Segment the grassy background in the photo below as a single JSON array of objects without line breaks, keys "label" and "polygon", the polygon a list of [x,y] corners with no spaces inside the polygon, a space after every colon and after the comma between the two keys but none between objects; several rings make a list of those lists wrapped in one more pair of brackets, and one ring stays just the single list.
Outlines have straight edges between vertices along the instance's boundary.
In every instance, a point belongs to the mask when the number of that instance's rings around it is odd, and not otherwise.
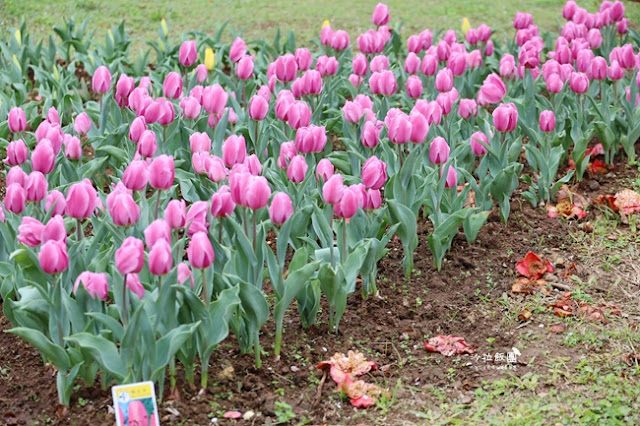
[{"label": "grassy background", "polygon": [[[107,28],[125,19],[126,27],[134,40],[134,47],[142,47],[145,41],[155,38],[161,19],[166,18],[170,32],[182,32],[193,29],[211,33],[218,24],[230,19],[230,28],[243,33],[247,40],[264,37],[272,38],[276,28],[295,30],[298,44],[307,44],[307,40],[318,36],[323,20],[330,19],[333,29],[345,29],[349,31],[353,42],[359,33],[371,27],[370,17],[377,0],[324,0],[320,2],[305,0],[294,2],[287,0],[213,0],[161,0],[149,1],[113,0],[109,1],[93,0],[0,0],[0,21],[3,29],[18,26],[23,19],[27,20],[29,30],[41,37],[52,34],[51,26],[62,23],[64,17],[75,17],[77,22],[89,19],[98,39],[102,40]],[[448,28],[459,29],[462,17],[467,16],[474,27],[485,21],[496,30],[505,30],[513,34],[511,23],[516,11],[526,11],[533,14],[535,23],[544,29],[553,30],[562,24],[561,10],[565,0],[388,0],[392,26],[402,23],[404,36],[429,28],[433,30]],[[625,1],[628,19],[633,23],[640,22],[640,3]],[[591,12],[595,12],[601,2],[594,0],[578,2]],[[227,37],[231,37],[231,32],[227,31]]]}]

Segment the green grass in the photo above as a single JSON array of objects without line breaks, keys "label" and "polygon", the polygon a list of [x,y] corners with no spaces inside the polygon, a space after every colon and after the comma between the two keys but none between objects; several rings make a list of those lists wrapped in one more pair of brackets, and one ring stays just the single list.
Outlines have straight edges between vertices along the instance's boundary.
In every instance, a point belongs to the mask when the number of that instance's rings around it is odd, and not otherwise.
[{"label": "green grass", "polygon": [[[347,29],[354,43],[358,33],[372,27],[370,19],[373,8],[377,1],[354,0],[350,1],[330,0],[319,2],[304,1],[296,2],[280,0],[271,1],[229,0],[218,1],[202,0],[162,0],[133,2],[122,0],[113,0],[109,2],[94,0],[6,0],[0,3],[0,22],[3,28],[16,27],[23,19],[27,19],[29,30],[40,37],[52,35],[51,26],[62,23],[62,18],[74,16],[77,22],[89,18],[99,40],[103,39],[106,29],[124,19],[137,47],[141,47],[143,42],[155,38],[161,18],[165,18],[171,32],[184,32],[192,29],[212,33],[215,27],[226,20],[249,40],[266,37],[272,39],[276,28],[295,31],[300,44],[307,44],[308,40],[318,36],[323,20],[330,19],[333,29]],[[459,30],[462,17],[467,15],[473,27],[485,22],[498,31],[504,30],[514,34],[511,24],[515,11],[526,11],[533,14],[534,20],[542,29],[555,30],[562,23],[561,10],[565,0],[458,0],[452,1],[430,0],[394,0],[385,2],[389,5],[392,25],[402,24],[404,37],[427,28],[434,30],[448,28]],[[640,4],[625,1],[629,22],[640,22]],[[589,0],[579,2],[592,12],[596,11],[600,1]]]}]

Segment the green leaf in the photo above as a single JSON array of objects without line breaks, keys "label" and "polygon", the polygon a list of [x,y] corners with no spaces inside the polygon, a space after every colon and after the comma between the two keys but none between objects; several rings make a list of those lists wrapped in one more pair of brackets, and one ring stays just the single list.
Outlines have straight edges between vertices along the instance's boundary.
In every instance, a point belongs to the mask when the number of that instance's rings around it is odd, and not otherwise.
[{"label": "green leaf", "polygon": [[7,332],[18,336],[25,340],[35,347],[61,371],[68,371],[70,367],[70,361],[68,356],[64,349],[58,345],[53,343],[42,333],[33,329],[22,327],[18,327],[7,330]]},{"label": "green leaf", "polygon": [[84,349],[88,351],[95,360],[108,372],[115,377],[117,382],[122,382],[127,375],[127,371],[121,359],[115,344],[100,336],[95,336],[86,332],[78,333],[66,338],[67,341],[77,344]]}]

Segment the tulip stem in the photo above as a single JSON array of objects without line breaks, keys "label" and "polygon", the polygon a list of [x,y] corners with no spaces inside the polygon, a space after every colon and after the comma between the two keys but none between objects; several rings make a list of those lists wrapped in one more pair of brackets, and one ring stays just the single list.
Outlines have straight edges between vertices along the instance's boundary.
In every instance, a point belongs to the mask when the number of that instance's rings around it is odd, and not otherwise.
[{"label": "tulip stem", "polygon": [[[159,295],[160,293],[162,285],[162,276],[158,276],[158,285]],[[159,297],[161,296],[157,296]]]},{"label": "tulip stem", "polygon": [[252,229],[253,243],[253,247],[254,253],[256,257],[256,262],[254,266],[254,281],[257,287],[259,282],[258,272],[258,264],[257,259],[258,255],[257,250],[257,211],[254,211],[252,217]]},{"label": "tulip stem", "polygon": [[[58,341],[58,345],[64,348],[64,345],[62,331],[61,313],[60,311],[56,313],[57,327]],[[56,274],[52,275],[52,288],[55,293],[56,290]],[[57,290],[61,292],[61,289]]]},{"label": "tulip stem", "polygon": [[344,267],[344,265],[345,261],[347,252],[346,253],[347,247],[347,229],[346,231],[347,225],[347,220],[346,217],[343,221],[342,232],[342,244],[341,261]]},{"label": "tulip stem", "polygon": [[122,303],[123,325],[126,327],[128,323],[128,304],[126,280],[126,276],[124,274],[123,277],[123,282],[122,299]]},{"label": "tulip stem", "polygon": [[82,226],[81,219],[77,219],[77,230],[76,228],[77,236],[77,241],[81,241],[83,239],[82,230]]},{"label": "tulip stem", "polygon": [[330,250],[330,259],[332,268],[335,268],[334,246],[334,241],[333,220],[333,212],[332,210],[329,223],[332,236]]},{"label": "tulip stem", "polygon": [[156,202],[154,219],[157,219],[158,217],[159,210],[160,198],[161,195],[160,190],[157,190],[157,198]]},{"label": "tulip stem", "polygon": [[243,221],[245,234],[248,236],[249,235],[248,228],[247,212],[247,208],[243,208]]},{"label": "tulip stem", "polygon": [[223,227],[222,218],[220,218],[219,223],[219,243],[222,247],[223,235]]},{"label": "tulip stem", "polygon": [[256,330],[254,345],[255,359],[255,365],[257,369],[261,368],[261,349],[259,339],[259,330]]},{"label": "tulip stem", "polygon": [[203,298],[208,312],[209,309],[209,301],[207,285],[206,280],[206,269],[202,268],[204,269],[201,269],[202,280],[203,292]]},{"label": "tulip stem", "polygon": [[163,126],[163,144],[166,144],[166,140],[167,126]]}]

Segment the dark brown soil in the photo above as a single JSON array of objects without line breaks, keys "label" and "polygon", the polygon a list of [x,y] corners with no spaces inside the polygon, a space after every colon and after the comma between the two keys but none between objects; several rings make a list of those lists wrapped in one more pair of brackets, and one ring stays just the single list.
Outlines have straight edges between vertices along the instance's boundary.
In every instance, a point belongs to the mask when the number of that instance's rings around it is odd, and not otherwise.
[{"label": "dark brown soil", "polygon": [[[223,425],[232,422],[221,418],[226,410],[254,411],[257,415],[249,421],[239,420],[234,424],[255,424],[276,423],[279,410],[275,403],[283,401],[291,406],[298,422],[306,419],[312,424],[361,424],[363,419],[347,400],[342,400],[329,380],[322,387],[320,403],[314,406],[322,373],[315,366],[338,351],[359,350],[380,367],[366,379],[392,391],[400,379],[396,397],[401,401],[410,399],[419,407],[435,406],[437,402],[431,390],[442,392],[452,401],[473,399],[473,391],[484,383],[507,375],[503,370],[474,368],[484,363],[470,355],[447,357],[427,352],[423,345],[424,339],[441,334],[460,336],[476,347],[476,354],[511,352],[523,332],[543,333],[546,347],[558,356],[570,356],[569,349],[557,344],[559,337],[536,325],[541,322],[558,323],[559,319],[550,314],[533,325],[505,325],[499,308],[488,309],[483,301],[503,298],[510,303],[520,303],[525,296],[511,294],[510,289],[516,277],[515,263],[530,250],[545,256],[554,263],[567,264],[566,260],[574,260],[579,278],[585,278],[588,265],[582,264],[570,235],[583,233],[576,222],[547,218],[544,208],[534,208],[516,196],[508,224],[500,223],[497,213],[492,213],[475,243],[469,245],[460,231],[440,271],[436,271],[426,241],[429,225],[425,219],[419,218],[419,245],[415,254],[415,272],[410,280],[403,279],[401,243],[395,238],[389,244],[390,253],[379,263],[378,285],[380,296],[362,300],[357,290],[350,298],[337,335],[328,333],[326,303],[317,324],[306,331],[301,328],[295,306],[286,315],[282,360],[278,365],[273,358],[274,325],[271,320],[263,329],[261,340],[264,349],[262,370],[255,369],[252,354],[242,355],[233,337],[226,340],[212,357],[208,390],[199,396],[198,389],[185,383],[181,369],[178,376],[179,399],[168,400],[169,388],[165,388],[165,399],[160,405],[161,424],[205,425],[215,416]],[[44,364],[36,350],[12,335],[0,332],[0,422],[7,424],[30,424],[34,423],[112,425],[114,417],[110,410],[110,392],[100,390],[100,384],[88,390],[82,385],[74,392],[69,415],[62,420],[56,417],[57,402],[55,372]],[[606,175],[588,176],[578,190],[592,197],[617,191],[628,186],[629,179],[635,179],[638,171],[621,164],[617,170]],[[404,424],[421,421],[395,404],[382,420],[382,424]],[[514,374],[520,376],[543,367],[526,363],[543,348],[524,348]],[[10,329],[7,319],[0,315],[0,329]]]}]

